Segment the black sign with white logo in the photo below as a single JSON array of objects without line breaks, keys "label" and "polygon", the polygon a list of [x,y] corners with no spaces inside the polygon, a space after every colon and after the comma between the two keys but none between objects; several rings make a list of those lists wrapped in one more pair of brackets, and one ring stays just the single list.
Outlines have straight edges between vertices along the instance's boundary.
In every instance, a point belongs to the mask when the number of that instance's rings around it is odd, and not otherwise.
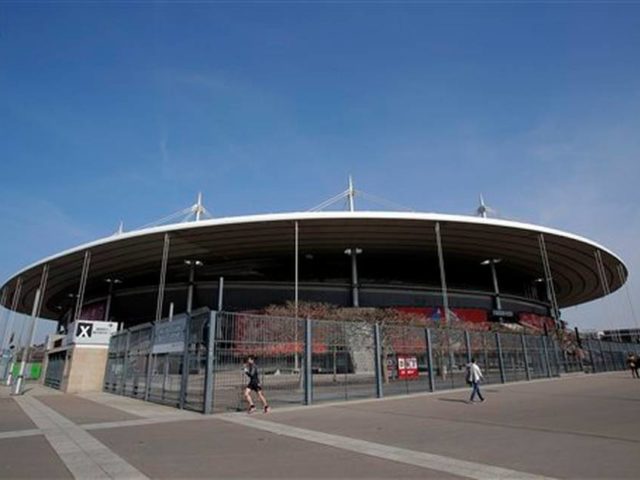
[{"label": "black sign with white logo", "polygon": [[79,322],[77,323],[76,332],[76,338],[87,338],[87,339],[92,337],[93,329],[93,324],[88,322]]}]

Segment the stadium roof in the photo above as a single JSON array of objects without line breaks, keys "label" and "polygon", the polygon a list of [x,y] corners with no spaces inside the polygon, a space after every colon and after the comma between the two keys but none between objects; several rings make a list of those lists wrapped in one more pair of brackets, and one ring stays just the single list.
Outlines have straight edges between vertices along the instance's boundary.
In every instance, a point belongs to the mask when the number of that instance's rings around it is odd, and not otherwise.
[{"label": "stadium roof", "polygon": [[22,277],[23,285],[18,311],[29,312],[40,278],[43,265],[48,264],[50,269],[42,316],[49,317],[55,314],[46,303],[52,296],[77,290],[85,250],[91,250],[92,257],[89,277],[102,279],[112,276],[126,276],[127,272],[159,272],[164,233],[171,233],[171,257],[176,258],[196,258],[204,253],[222,258],[246,255],[264,255],[294,251],[294,222],[299,221],[301,251],[332,251],[352,246],[388,254],[436,251],[434,225],[440,221],[445,261],[453,256],[471,259],[502,258],[512,266],[532,276],[544,276],[538,240],[540,232],[544,235],[553,277],[557,286],[559,307],[572,306],[604,296],[595,259],[595,251],[600,250],[610,290],[614,291],[621,287],[628,274],[626,266],[618,256],[606,248],[588,239],[562,231],[525,223],[496,219],[444,214],[403,212],[352,211],[346,212],[312,212],[265,214],[211,219],[155,227],[118,234],[78,246],[41,260],[14,274],[3,286],[10,289],[5,305],[9,305],[18,277]]}]

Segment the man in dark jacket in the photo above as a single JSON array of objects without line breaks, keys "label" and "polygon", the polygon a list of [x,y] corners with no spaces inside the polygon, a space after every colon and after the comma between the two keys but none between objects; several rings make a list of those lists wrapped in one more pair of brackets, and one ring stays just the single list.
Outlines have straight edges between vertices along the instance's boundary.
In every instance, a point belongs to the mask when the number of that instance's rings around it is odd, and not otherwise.
[{"label": "man in dark jacket", "polygon": [[244,397],[249,405],[248,414],[255,412],[256,408],[251,395],[252,391],[256,393],[262,404],[264,413],[267,413],[271,410],[263,393],[259,377],[259,372],[255,363],[255,358],[252,356],[248,356],[246,360],[244,368],[244,372],[249,378],[249,382],[244,389]]}]

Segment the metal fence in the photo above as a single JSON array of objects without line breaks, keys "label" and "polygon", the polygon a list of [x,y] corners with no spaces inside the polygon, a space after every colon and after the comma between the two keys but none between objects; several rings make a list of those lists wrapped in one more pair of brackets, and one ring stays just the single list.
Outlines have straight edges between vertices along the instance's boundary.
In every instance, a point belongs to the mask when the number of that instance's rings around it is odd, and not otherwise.
[{"label": "metal fence", "polygon": [[640,354],[640,345],[584,340],[581,348],[563,349],[552,337],[482,331],[470,331],[384,323],[373,324],[359,321],[329,321],[217,312],[202,309],[189,315],[185,314],[153,324],[141,325],[111,336],[104,391],[206,413],[232,411],[244,408],[242,392],[247,380],[243,368],[246,357],[253,356],[259,369],[264,392],[271,405],[293,405],[407,394],[464,387],[466,366],[473,357],[484,373],[485,383],[501,383],[557,376],[563,373],[586,371],[594,373],[625,369],[628,353]]}]

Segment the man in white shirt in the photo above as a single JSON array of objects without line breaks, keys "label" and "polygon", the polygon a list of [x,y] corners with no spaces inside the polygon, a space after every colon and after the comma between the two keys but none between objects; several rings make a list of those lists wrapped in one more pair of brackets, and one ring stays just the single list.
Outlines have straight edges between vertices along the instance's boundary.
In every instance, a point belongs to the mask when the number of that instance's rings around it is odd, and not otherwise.
[{"label": "man in white shirt", "polygon": [[475,396],[477,395],[481,402],[484,402],[484,398],[481,393],[479,383],[483,380],[483,376],[482,372],[480,368],[476,363],[475,358],[470,361],[472,362],[467,365],[467,379],[468,383],[472,386],[472,391],[470,399],[470,402],[474,402]]}]

